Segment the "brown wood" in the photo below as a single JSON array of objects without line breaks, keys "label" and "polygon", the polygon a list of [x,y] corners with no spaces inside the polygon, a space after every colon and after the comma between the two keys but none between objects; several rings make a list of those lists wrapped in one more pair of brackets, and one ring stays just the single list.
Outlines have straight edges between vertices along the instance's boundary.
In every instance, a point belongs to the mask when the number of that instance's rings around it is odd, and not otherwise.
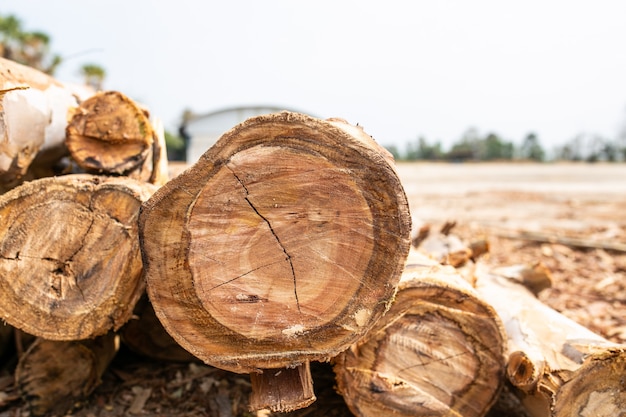
[{"label": "brown wood", "polygon": [[6,190],[22,182],[34,158],[44,152],[54,154],[54,158],[43,159],[56,159],[68,151],[64,147],[65,132],[69,109],[77,105],[78,101],[73,91],[46,74],[0,57],[0,189]]},{"label": "brown wood", "polygon": [[508,339],[507,377],[524,405],[533,417],[593,416],[598,417],[623,416],[626,409],[626,391],[624,387],[624,376],[626,372],[626,346],[614,344],[547,306],[537,299],[531,291],[516,281],[489,271],[484,268],[476,268],[476,284],[479,292],[496,310],[504,322]]},{"label": "brown wood", "polygon": [[419,253],[411,253],[394,302],[389,311],[364,338],[334,360],[338,389],[353,413],[358,417],[399,416],[458,416],[469,417],[484,416],[495,402],[504,381],[504,361],[505,335],[501,323],[494,310],[482,300],[466,281],[450,266],[444,267]]},{"label": "brown wood", "polygon": [[120,344],[113,333],[108,334],[91,340],[65,342],[37,339],[20,359],[15,372],[16,384],[24,401],[29,405],[32,415],[42,416],[57,413],[62,416],[78,402],[85,399],[100,383],[100,379],[115,355]]},{"label": "brown wood", "polygon": [[156,316],[152,307],[146,295],[139,300],[135,307],[133,318],[128,321],[120,330],[121,341],[134,352],[152,359],[161,361],[184,362],[197,361],[197,358],[180,346],[166,331]]},{"label": "brown wood", "polygon": [[141,207],[140,232],[149,295],[157,315],[168,332],[186,349],[210,365],[240,373],[261,372],[265,369],[294,367],[312,360],[326,360],[348,347],[366,332],[386,310],[393,297],[410,244],[410,219],[407,200],[389,154],[360,129],[340,120],[324,121],[297,113],[283,112],[253,118],[231,129],[190,168],[169,182]]},{"label": "brown wood", "polygon": [[89,173],[109,175],[125,175],[135,179],[161,185],[165,182],[160,176],[163,171],[162,161],[165,150],[162,132],[156,132],[149,118],[148,112],[127,96],[117,91],[108,91],[98,93],[86,100],[74,111],[67,128],[67,137],[65,142],[74,161]]},{"label": "brown wood", "polygon": [[304,408],[312,404],[316,399],[313,389],[310,366],[309,361],[291,368],[273,369],[266,369],[262,373],[254,372],[250,374],[252,387],[252,392],[250,400],[250,409],[255,410],[268,409],[273,412],[289,412],[297,409]]},{"label": "brown wood", "polygon": [[111,329],[119,329],[129,318],[135,304],[143,292],[142,265],[137,230],[137,219],[141,203],[149,197],[156,187],[127,178],[100,177],[84,174],[41,179],[25,183],[0,196],[0,281],[0,317],[10,324],[31,334],[53,340],[77,340],[104,334]]}]

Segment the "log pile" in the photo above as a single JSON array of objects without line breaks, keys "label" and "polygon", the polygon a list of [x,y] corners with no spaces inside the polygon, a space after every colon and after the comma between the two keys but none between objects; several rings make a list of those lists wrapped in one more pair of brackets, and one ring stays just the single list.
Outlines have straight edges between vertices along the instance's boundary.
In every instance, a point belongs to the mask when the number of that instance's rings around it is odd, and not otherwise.
[{"label": "log pile", "polygon": [[[119,92],[100,92],[82,98],[52,78],[9,61],[0,60],[0,189],[0,318],[0,350],[17,352],[12,381],[32,415],[63,414],[92,393],[121,346],[156,361],[201,362],[233,374],[250,374],[249,409],[262,415],[305,409],[317,400],[310,362],[330,362],[338,393],[354,416],[487,416],[509,394],[530,417],[582,415],[606,416],[623,415],[626,405],[623,376],[626,372],[626,347],[602,338],[541,303],[535,296],[550,285],[550,273],[542,264],[488,270],[479,258],[490,249],[483,237],[468,245],[452,233],[455,223],[447,223],[437,233],[420,226],[412,238],[408,201],[390,155],[359,127],[340,119],[321,120],[302,114],[286,112],[254,117],[232,128],[190,168],[169,181],[163,127],[143,107]],[[141,405],[134,404],[131,411],[141,412]]]}]

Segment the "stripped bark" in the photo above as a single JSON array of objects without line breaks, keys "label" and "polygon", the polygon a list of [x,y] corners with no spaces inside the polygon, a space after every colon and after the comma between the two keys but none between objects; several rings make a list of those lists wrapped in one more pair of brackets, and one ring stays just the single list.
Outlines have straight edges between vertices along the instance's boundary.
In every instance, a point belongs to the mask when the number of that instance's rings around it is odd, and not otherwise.
[{"label": "stripped bark", "polygon": [[[278,368],[306,367],[311,360],[326,360],[348,347],[366,332],[386,310],[393,297],[410,243],[410,220],[407,201],[389,154],[360,129],[340,120],[324,121],[300,114],[284,112],[250,119],[227,132],[195,165],[166,184],[143,206],[140,218],[140,234],[149,295],[159,320],[178,343],[208,364],[239,373],[259,372],[261,378],[271,378]],[[311,401],[303,398],[301,405]]]},{"label": "stripped bark", "polygon": [[375,417],[387,415],[402,416],[458,416],[469,417],[484,416],[495,402],[504,380],[504,361],[505,335],[501,323],[494,310],[480,298],[467,282],[450,267],[444,267],[420,254],[412,252],[403,275],[395,301],[389,311],[364,338],[334,359],[338,388],[353,413],[359,417]]},{"label": "stripped bark", "polygon": [[0,197],[0,268],[0,316],[10,324],[31,334],[53,340],[77,340],[104,334],[111,329],[119,329],[131,316],[133,307],[143,292],[142,265],[137,232],[137,220],[140,204],[149,197],[156,187],[127,178],[98,177],[84,174],[41,179],[23,184]]},{"label": "stripped bark", "polygon": [[624,387],[624,376],[626,372],[626,346],[614,344],[547,306],[537,299],[532,292],[514,280],[493,273],[478,267],[475,272],[478,291],[497,311],[504,323],[509,341],[509,347],[506,372],[508,379],[514,387],[523,404],[534,417],[594,416],[598,417],[623,416],[626,409],[626,391]]},{"label": "stripped bark", "polygon": [[65,132],[69,110],[79,104],[74,91],[51,77],[41,72],[6,59],[0,58],[0,189],[4,190],[9,189],[21,183],[35,157],[44,153],[49,155],[41,158],[50,164],[67,152],[64,145]]}]

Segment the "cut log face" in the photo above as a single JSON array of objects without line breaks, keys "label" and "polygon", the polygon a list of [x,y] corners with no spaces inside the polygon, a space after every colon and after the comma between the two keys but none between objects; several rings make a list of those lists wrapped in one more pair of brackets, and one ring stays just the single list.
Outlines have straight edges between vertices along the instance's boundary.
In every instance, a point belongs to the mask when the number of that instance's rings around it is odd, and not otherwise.
[{"label": "cut log face", "polygon": [[137,234],[137,219],[140,205],[156,188],[127,178],[110,178],[85,175],[69,175],[56,178],[42,179],[26,183],[0,196],[0,216],[3,220],[0,231],[0,316],[9,323],[31,334],[53,340],[77,340],[104,334],[110,329],[117,329],[128,320],[135,304],[143,292],[142,265]]},{"label": "cut log face", "polygon": [[140,231],[149,294],[157,315],[168,331],[182,346],[207,363],[236,372],[249,372],[261,369],[295,366],[310,360],[326,359],[346,348],[369,329],[387,308],[393,296],[409,247],[410,221],[406,197],[386,152],[361,130],[341,121],[324,121],[299,114],[284,112],[250,119],[228,132],[192,167],[165,185],[141,208]]},{"label": "cut log face", "polygon": [[453,269],[441,267],[427,258],[415,255],[403,273],[396,299],[389,311],[365,337],[335,359],[338,389],[355,415],[361,417],[371,417],[387,415],[402,416],[484,416],[495,401],[503,383],[505,338],[503,328],[496,314]]},{"label": "cut log face", "polygon": [[125,174],[139,167],[151,154],[154,137],[154,133],[147,114],[133,101],[120,92],[109,91],[99,93],[85,101],[75,111],[67,128],[66,144],[73,158],[77,164],[89,172],[112,174]]}]

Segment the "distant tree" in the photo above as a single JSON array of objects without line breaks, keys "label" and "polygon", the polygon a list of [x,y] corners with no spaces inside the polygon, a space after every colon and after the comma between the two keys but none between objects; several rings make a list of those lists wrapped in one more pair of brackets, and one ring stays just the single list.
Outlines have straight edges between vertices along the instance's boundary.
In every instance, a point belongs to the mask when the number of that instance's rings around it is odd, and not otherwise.
[{"label": "distant tree", "polygon": [[543,161],[545,157],[545,153],[539,141],[538,136],[534,133],[528,133],[524,139],[520,148],[520,157],[524,159],[536,161]]},{"label": "distant tree", "polygon": [[504,141],[496,133],[489,133],[484,139],[480,140],[480,147],[482,152],[478,155],[478,159],[488,161],[505,159],[506,160],[512,159],[514,147],[512,143]]},{"label": "distant tree", "polygon": [[164,134],[166,145],[168,160],[177,161],[182,161],[186,160],[186,149],[185,142],[183,138],[166,130]]},{"label": "distant tree", "polygon": [[395,160],[400,160],[401,156],[399,152],[398,147],[395,145],[388,145],[384,148],[389,152],[390,152]]},{"label": "distant tree", "polygon": [[96,64],[91,63],[85,64],[81,67],[81,74],[84,78],[85,84],[90,86],[97,91],[102,90],[102,86],[104,79],[106,75],[104,68]]},{"label": "distant tree", "polygon": [[0,48],[1,56],[50,74],[53,74],[62,61],[61,57],[55,54],[51,54],[49,47],[50,43],[50,38],[47,34],[37,31],[28,32],[23,29],[21,21],[13,15],[7,16],[0,16]]}]

